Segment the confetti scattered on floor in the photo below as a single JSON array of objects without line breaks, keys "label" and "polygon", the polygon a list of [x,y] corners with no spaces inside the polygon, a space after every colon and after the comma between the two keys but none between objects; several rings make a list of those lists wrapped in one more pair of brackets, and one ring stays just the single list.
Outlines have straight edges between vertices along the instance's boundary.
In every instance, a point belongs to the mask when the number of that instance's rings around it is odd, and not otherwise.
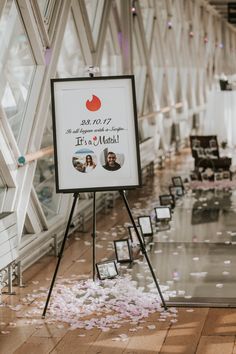
[{"label": "confetti scattered on floor", "polygon": [[[88,330],[96,328],[106,331],[112,328],[119,328],[125,323],[130,322],[130,324],[139,324],[141,320],[147,319],[150,314],[157,313],[156,321],[163,312],[165,319],[175,317],[177,312],[174,308],[164,312],[157,291],[148,292],[141,288],[136,281],[132,280],[131,276],[125,275],[112,279],[108,279],[101,281],[94,281],[91,279],[79,281],[74,279],[61,279],[54,287],[50,301],[46,318],[50,323],[59,322],[69,324],[71,329],[79,328]],[[33,308],[26,312],[25,316],[28,318],[34,318],[41,317],[47,294],[47,289],[40,289],[37,294],[29,294],[24,300],[24,305],[32,304]],[[146,327],[152,331],[155,326],[151,325]]]}]

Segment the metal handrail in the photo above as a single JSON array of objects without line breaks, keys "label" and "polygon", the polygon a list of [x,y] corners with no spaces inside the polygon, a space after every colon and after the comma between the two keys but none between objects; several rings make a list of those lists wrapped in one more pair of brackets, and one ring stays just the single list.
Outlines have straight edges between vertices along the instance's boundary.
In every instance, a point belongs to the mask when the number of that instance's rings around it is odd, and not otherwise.
[{"label": "metal handrail", "polygon": [[33,153],[26,154],[25,156],[20,156],[18,159],[18,166],[22,166],[26,164],[27,163],[37,160],[40,158],[44,157],[48,155],[52,155],[54,150],[53,146],[49,146],[41,149]]}]

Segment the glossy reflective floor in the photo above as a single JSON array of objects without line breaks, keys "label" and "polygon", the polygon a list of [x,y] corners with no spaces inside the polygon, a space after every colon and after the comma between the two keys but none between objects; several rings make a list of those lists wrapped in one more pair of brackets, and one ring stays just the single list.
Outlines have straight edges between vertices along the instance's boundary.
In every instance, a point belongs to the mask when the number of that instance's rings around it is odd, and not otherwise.
[{"label": "glossy reflective floor", "polygon": [[[186,155],[185,159],[176,157],[167,163],[164,170],[155,172],[154,180],[148,180],[142,194],[138,199],[133,209],[134,215],[151,215],[154,228],[153,238],[146,239],[149,256],[163,290],[167,303],[183,305],[218,306],[236,306],[236,193],[234,179],[224,187],[224,183],[215,187],[214,183],[209,188],[204,185],[204,189],[199,185],[198,189],[191,189],[191,183],[185,183],[185,195],[177,200],[172,213],[172,219],[167,225],[155,224],[154,209],[159,203],[159,193],[168,193],[168,187],[171,183],[171,177],[176,176],[187,178],[192,166],[192,160],[190,156]],[[146,282],[142,277],[142,264],[133,266],[133,273],[138,275],[139,286],[145,286]]]},{"label": "glossy reflective floor", "polygon": [[[178,175],[186,179],[192,166],[192,161],[188,151],[165,162],[165,169],[155,171],[155,176],[145,179],[143,188],[126,193],[135,220],[141,215],[151,215],[155,232],[147,246],[149,256],[167,304],[183,305],[177,311],[173,306],[169,306],[168,311],[155,312],[138,322],[124,320],[121,326],[104,331],[96,327],[89,330],[81,327],[74,329],[64,321],[53,321],[49,311],[44,321],[41,316],[57,261],[56,257],[50,254],[42,258],[23,273],[24,287],[14,286],[15,295],[2,294],[0,308],[0,354],[13,353],[21,354],[78,353],[94,354],[127,353],[152,354],[156,353],[207,354],[229,354],[236,353],[236,308],[208,308],[212,306],[235,306],[234,298],[235,288],[235,220],[234,215],[235,193],[234,188],[226,190],[219,189],[193,191],[186,183],[186,194],[177,201],[169,227],[162,225],[155,225],[153,209],[158,205],[159,195],[167,192],[172,176]],[[91,236],[92,222],[85,224],[85,232],[76,231],[68,238],[56,282],[64,281],[70,289],[70,283],[92,278],[92,240]],[[126,238],[128,234],[127,227],[130,223],[124,204],[119,197],[109,212],[97,214],[96,262],[115,258],[113,240]],[[130,264],[120,264],[120,274],[132,274],[133,279],[137,281],[134,285],[156,293],[156,289],[149,269],[143,256],[136,254],[136,260]],[[74,309],[71,305],[78,294],[75,290],[72,297],[67,296],[70,309],[66,315],[72,314],[71,323],[80,319],[74,316]],[[57,313],[64,313],[60,302],[57,302]],[[148,301],[144,292],[136,298],[143,297],[143,305]],[[96,310],[89,319],[102,315]],[[43,301],[43,308],[38,300],[38,294]],[[195,308],[195,303],[205,308]],[[165,230],[157,230],[162,226]],[[127,281],[127,289],[131,285]],[[64,294],[60,290],[59,297]]]}]

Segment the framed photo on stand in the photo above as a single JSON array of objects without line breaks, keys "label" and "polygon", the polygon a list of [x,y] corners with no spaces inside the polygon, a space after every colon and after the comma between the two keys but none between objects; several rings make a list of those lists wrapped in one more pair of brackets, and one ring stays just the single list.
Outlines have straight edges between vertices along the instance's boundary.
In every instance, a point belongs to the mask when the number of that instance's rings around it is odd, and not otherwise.
[{"label": "framed photo on stand", "polygon": [[155,208],[154,207],[156,217],[157,229],[157,231],[162,231],[170,229],[170,225],[169,223],[172,218],[171,214],[171,210],[170,207],[166,206],[159,206]]},{"label": "framed photo on stand", "polygon": [[230,171],[223,171],[222,174],[222,179],[225,180],[231,180],[231,175]]},{"label": "framed photo on stand", "polygon": [[153,230],[150,216],[142,216],[138,217],[138,222],[140,226],[143,237],[153,236]]},{"label": "framed photo on stand", "polygon": [[132,262],[132,253],[130,245],[130,239],[122,239],[118,240],[115,240],[114,243],[115,250],[117,261],[117,262],[121,263],[126,262]]},{"label": "framed photo on stand", "polygon": [[[138,238],[134,227],[129,225],[128,230],[130,236],[131,242],[133,246],[140,245],[139,239]],[[135,226],[137,227],[140,237],[142,238],[142,233],[141,229],[139,225]]]},{"label": "framed photo on stand", "polygon": [[175,197],[173,198],[179,198],[183,196],[184,195],[184,191],[183,186],[169,186],[169,190],[170,194],[171,194]]},{"label": "framed photo on stand", "polygon": [[199,179],[199,175],[196,171],[192,171],[190,174],[190,180],[193,181],[198,181]]},{"label": "framed photo on stand", "polygon": [[223,178],[223,172],[215,172],[214,175],[214,181],[221,181]]},{"label": "framed photo on stand", "polygon": [[96,263],[96,266],[98,277],[101,280],[107,279],[111,279],[117,276],[118,275],[118,271],[115,260],[112,260],[108,261]]},{"label": "framed photo on stand", "polygon": [[168,206],[172,208],[172,210],[175,206],[175,202],[174,198],[172,194],[164,194],[159,196],[160,205],[164,206]]},{"label": "framed photo on stand", "polygon": [[172,182],[173,186],[182,186],[183,187],[184,186],[183,183],[181,176],[174,176],[176,177],[172,177]]},{"label": "framed photo on stand", "polygon": [[156,220],[157,222],[161,222],[166,223],[170,221],[172,217],[171,216],[171,211],[170,207],[166,206],[160,206],[153,209],[155,210]]},{"label": "framed photo on stand", "polygon": [[201,173],[201,179],[203,182],[206,181],[204,182],[209,181],[209,177],[207,173],[204,171]]}]

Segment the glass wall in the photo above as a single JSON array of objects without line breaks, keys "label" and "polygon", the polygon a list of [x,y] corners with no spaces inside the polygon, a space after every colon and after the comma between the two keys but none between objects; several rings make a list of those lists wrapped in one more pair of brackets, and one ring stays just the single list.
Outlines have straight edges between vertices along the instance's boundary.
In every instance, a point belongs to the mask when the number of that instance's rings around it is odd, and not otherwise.
[{"label": "glass wall", "polygon": [[24,117],[31,86],[34,76],[36,65],[31,50],[30,44],[21,21],[15,4],[13,0],[7,0],[0,19],[0,41],[1,45],[0,60],[0,75],[1,79],[0,84],[0,101],[8,119],[14,135],[17,141],[20,134],[21,128],[24,121]]},{"label": "glass wall", "polygon": [[106,36],[104,48],[101,61],[100,72],[102,76],[117,75],[122,74],[121,56],[118,50],[117,49],[118,45],[116,45],[118,41],[118,35],[114,38],[112,35],[112,30],[111,26],[108,26]]},{"label": "glass wall", "polygon": [[7,190],[7,187],[5,183],[3,178],[1,176],[0,174],[0,211],[2,207],[4,202]]},{"label": "glass wall", "polygon": [[[59,194],[56,194],[55,187],[54,161],[53,155],[49,156],[46,156],[38,160],[35,174],[34,179],[34,187],[46,217],[48,220],[52,218],[57,214],[61,197]],[[52,146],[53,142],[52,123],[51,109],[48,114],[47,124],[45,129],[42,143],[41,148]]]},{"label": "glass wall", "polygon": [[[72,13],[70,11],[68,18],[66,28],[61,46],[57,67],[57,77],[61,78],[77,76],[75,77],[85,76],[85,65],[80,47],[79,40]],[[46,156],[38,160],[34,181],[34,186],[43,210],[48,221],[58,214],[58,212],[60,205],[61,195],[56,194],[55,187],[54,160],[53,156]],[[47,123],[45,129],[41,146],[42,149],[53,145],[52,118],[51,110],[50,108],[48,115]]]},{"label": "glass wall", "polygon": [[102,13],[104,5],[104,0],[85,0],[86,10],[87,8],[87,13],[90,25],[93,38],[95,44],[98,38],[99,30],[101,22],[102,17]]},{"label": "glass wall", "polygon": [[58,63],[57,68],[57,74],[59,78],[76,76],[77,77],[81,76],[85,76],[85,64],[80,47],[80,44],[72,13],[70,12],[62,44]]}]

